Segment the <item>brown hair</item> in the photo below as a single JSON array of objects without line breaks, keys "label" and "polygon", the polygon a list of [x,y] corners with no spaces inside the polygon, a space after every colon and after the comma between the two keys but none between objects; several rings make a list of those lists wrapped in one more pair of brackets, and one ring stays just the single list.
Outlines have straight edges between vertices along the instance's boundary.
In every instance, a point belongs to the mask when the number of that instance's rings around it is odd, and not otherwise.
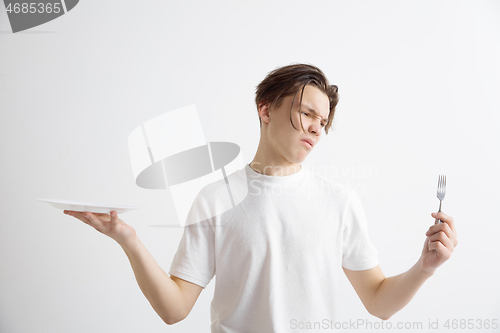
[{"label": "brown hair", "polygon": [[[302,90],[300,98],[299,106],[301,106],[303,93],[305,86],[309,84],[314,85],[326,94],[330,103],[330,110],[327,122],[324,128],[326,135],[331,126],[334,116],[336,106],[339,100],[338,87],[335,85],[330,85],[328,80],[322,71],[318,68],[312,65],[306,64],[292,64],[290,65],[278,68],[268,73],[264,80],[256,87],[256,94],[255,101],[258,109],[260,105],[270,103],[270,107],[279,107],[283,99],[288,96],[293,95],[292,106],[298,91]],[[293,127],[291,112],[292,108],[290,110],[290,121]],[[260,127],[262,127],[262,123],[259,116]],[[301,128],[305,131],[302,125],[302,117],[301,119]]]}]

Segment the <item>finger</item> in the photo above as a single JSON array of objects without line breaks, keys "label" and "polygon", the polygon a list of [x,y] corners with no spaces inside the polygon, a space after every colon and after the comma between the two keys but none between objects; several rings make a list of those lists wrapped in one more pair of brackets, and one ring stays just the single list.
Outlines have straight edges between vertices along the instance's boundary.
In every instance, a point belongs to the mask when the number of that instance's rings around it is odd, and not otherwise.
[{"label": "finger", "polygon": [[116,211],[111,211],[110,213],[111,221],[110,219],[112,226],[113,224],[113,226],[117,224],[119,219],[118,220],[118,215]]},{"label": "finger", "polygon": [[101,219],[90,212],[84,212],[83,214],[84,218],[88,219],[90,221],[91,225],[99,231],[103,230],[103,223]]},{"label": "finger", "polygon": [[[438,246],[441,246],[444,248],[444,245],[443,244],[437,241],[432,242],[429,238],[428,244],[428,248],[430,252],[431,251],[437,250]],[[439,245],[437,244],[439,243]]]},{"label": "finger", "polygon": [[446,259],[448,259],[451,257],[451,253],[448,248],[446,248],[440,241],[437,241],[433,242],[429,242],[428,247],[430,251],[434,251],[434,250],[440,255]]},{"label": "finger", "polygon": [[[67,214],[65,215],[70,215],[70,213],[82,213],[83,215],[83,212],[76,211],[64,210],[63,213]],[[97,216],[102,216],[107,215],[109,214],[103,213],[94,213],[96,212],[92,213]]]},{"label": "finger", "polygon": [[456,247],[458,243],[456,232],[452,230],[450,225],[447,223],[442,223],[438,225],[435,226],[438,227],[441,231],[445,232],[446,236],[450,239],[454,247]]},{"label": "finger", "polygon": [[433,242],[439,242],[441,243],[452,252],[454,248],[454,245],[452,240],[442,231],[439,232],[429,237],[430,241]]},{"label": "finger", "polygon": [[427,236],[430,236],[441,231],[445,232],[448,237],[451,238],[455,236],[455,235],[450,226],[446,223],[440,223],[442,224],[437,224],[430,226],[426,233]]},{"label": "finger", "polygon": [[452,217],[442,212],[438,212],[436,213],[432,213],[431,215],[435,218],[437,218],[443,222],[448,224],[455,234],[456,234],[456,230],[454,221]]},{"label": "finger", "polygon": [[[84,212],[74,211],[69,210],[65,210],[62,212],[68,215],[70,214],[68,213],[82,213]],[[99,213],[93,212],[94,215],[99,216],[103,216],[108,215],[110,214],[104,213]]]},{"label": "finger", "polygon": [[68,215],[74,217],[87,224],[91,226],[93,226],[92,225],[88,219],[83,216],[83,212],[71,211],[63,211]]}]

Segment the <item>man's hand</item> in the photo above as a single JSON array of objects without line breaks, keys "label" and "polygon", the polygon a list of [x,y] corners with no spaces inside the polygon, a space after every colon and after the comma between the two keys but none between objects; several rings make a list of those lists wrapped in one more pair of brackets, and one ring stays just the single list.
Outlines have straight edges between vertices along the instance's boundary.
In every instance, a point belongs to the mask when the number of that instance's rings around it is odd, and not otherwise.
[{"label": "man's hand", "polygon": [[386,278],[382,272],[379,266],[363,271],[352,271],[344,268],[345,273],[367,310],[373,315],[383,320],[387,320],[395,313],[404,307],[414,296],[423,283],[433,274],[436,269],[452,256],[451,254],[458,243],[454,222],[452,218],[441,212],[432,214],[433,218],[438,218],[444,223],[432,225],[426,233],[427,237],[419,261],[411,268],[407,271],[399,275]]},{"label": "man's hand", "polygon": [[195,303],[203,288],[202,287],[174,276],[171,277],[163,271],[137,236],[134,229],[118,218],[116,211],[113,211],[108,214],[85,212],[69,211],[65,210],[64,213],[74,217],[113,239],[121,245],[130,261],[133,270],[140,288],[154,309],[163,320],[168,324],[172,324],[184,319],[188,315]]},{"label": "man's hand", "polygon": [[422,269],[428,272],[433,273],[440,266],[451,257],[451,255],[458,243],[456,230],[453,218],[441,212],[437,213],[431,213],[432,217],[440,219],[443,223],[433,224],[426,233],[427,237],[425,241],[420,260]]},{"label": "man's hand", "polygon": [[135,239],[136,233],[134,229],[119,218],[117,212],[113,211],[108,214],[85,212],[69,211],[65,210],[64,213],[74,217],[78,219],[113,239],[123,246]]}]

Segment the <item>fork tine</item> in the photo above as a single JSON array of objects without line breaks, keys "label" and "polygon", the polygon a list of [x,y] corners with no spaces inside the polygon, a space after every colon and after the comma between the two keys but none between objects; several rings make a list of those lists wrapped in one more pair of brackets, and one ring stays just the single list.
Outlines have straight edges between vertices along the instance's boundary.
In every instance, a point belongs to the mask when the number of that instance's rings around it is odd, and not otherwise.
[{"label": "fork tine", "polygon": [[[442,200],[444,199],[446,190],[446,176],[444,175],[439,175],[438,179],[437,196],[440,202],[439,204],[439,208],[438,212],[442,212],[441,211]],[[435,224],[442,223],[439,219],[436,218],[435,223]]]}]

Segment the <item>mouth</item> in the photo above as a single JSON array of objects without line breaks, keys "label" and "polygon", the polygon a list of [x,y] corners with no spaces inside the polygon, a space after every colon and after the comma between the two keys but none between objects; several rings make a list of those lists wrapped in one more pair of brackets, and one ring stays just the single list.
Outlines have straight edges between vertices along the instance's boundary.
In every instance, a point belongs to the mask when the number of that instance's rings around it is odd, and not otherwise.
[{"label": "mouth", "polygon": [[301,140],[302,143],[309,148],[312,148],[313,146],[313,144],[307,140]]}]

